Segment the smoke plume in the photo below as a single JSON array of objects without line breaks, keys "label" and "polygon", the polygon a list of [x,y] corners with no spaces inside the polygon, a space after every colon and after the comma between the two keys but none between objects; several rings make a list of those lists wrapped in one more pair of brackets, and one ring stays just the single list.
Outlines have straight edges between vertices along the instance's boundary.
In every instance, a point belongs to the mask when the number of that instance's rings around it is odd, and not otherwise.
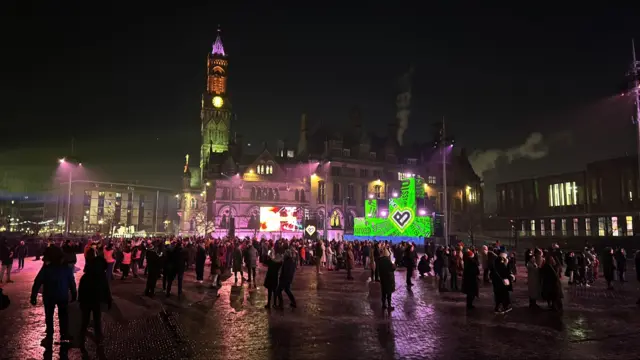
[{"label": "smoke plume", "polygon": [[397,141],[399,145],[403,145],[403,134],[408,128],[408,124],[410,113],[411,95],[411,79],[413,70],[412,68],[399,79],[398,84],[398,94],[396,98],[397,114],[396,112],[397,124]]},{"label": "smoke plume", "polygon": [[496,149],[485,150],[485,151],[478,150],[472,153],[469,160],[475,172],[481,176],[484,173],[495,168],[497,161],[503,158],[509,163],[521,158],[534,160],[542,158],[548,155],[549,149],[541,133],[536,132],[531,134],[521,145],[504,150]]}]

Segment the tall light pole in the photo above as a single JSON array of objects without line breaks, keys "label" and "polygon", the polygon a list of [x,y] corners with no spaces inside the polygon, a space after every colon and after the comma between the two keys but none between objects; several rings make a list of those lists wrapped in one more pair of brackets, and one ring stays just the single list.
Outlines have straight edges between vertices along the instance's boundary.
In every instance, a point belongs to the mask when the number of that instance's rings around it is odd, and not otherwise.
[{"label": "tall light pole", "polygon": [[447,181],[446,156],[447,148],[446,139],[445,120],[444,116],[442,120],[441,137],[440,141],[441,143],[442,154],[443,188],[443,226],[445,241],[445,245],[448,246],[449,244],[448,219],[448,202]]},{"label": "tall light pole", "polygon": [[[638,173],[639,177],[638,180],[638,184],[639,190],[640,188],[640,78],[640,61],[637,61],[636,57],[635,44],[632,38],[632,58],[633,62],[632,65],[631,72],[633,79],[633,89],[635,97],[636,111],[636,121],[638,136],[637,146],[638,148]],[[640,194],[640,189],[638,193]]]},{"label": "tall light pole", "polygon": [[57,161],[62,165],[68,164],[68,172],[69,172],[68,176],[67,197],[66,211],[65,218],[65,236],[68,236],[70,231],[70,211],[71,197],[73,177],[73,172],[75,167],[81,167],[83,164],[74,159],[61,158]]}]

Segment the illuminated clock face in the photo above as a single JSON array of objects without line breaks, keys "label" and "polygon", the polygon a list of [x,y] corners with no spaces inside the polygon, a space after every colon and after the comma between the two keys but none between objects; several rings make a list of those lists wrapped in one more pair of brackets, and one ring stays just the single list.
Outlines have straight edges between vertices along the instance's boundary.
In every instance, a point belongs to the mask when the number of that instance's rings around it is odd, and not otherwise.
[{"label": "illuminated clock face", "polygon": [[223,100],[220,96],[216,96],[212,98],[212,103],[214,107],[218,108],[222,107],[222,106],[224,102]]}]

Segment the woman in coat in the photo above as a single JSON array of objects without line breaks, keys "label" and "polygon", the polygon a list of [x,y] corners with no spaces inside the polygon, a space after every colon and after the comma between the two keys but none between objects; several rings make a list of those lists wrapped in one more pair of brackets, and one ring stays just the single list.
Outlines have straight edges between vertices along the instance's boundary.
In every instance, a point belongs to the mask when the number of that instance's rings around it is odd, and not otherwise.
[{"label": "woman in coat", "polygon": [[602,258],[602,262],[603,274],[607,283],[607,289],[612,291],[613,287],[612,284],[614,277],[615,269],[616,269],[613,249],[609,248],[606,248]]},{"label": "woman in coat", "polygon": [[462,292],[466,294],[467,305],[467,309],[474,309],[473,301],[479,294],[479,284],[478,284],[480,272],[478,262],[474,259],[475,255],[472,250],[468,250],[467,256],[464,260],[464,263],[462,279]]},{"label": "woman in coat", "polygon": [[378,245],[379,244],[375,243],[369,247],[369,268],[371,272],[371,282],[379,280],[375,278],[376,273],[377,275],[376,268],[376,264],[375,253],[378,246]]},{"label": "woman in coat", "polygon": [[527,279],[529,300],[529,308],[538,308],[536,301],[541,299],[541,284],[540,269],[543,263],[542,255],[540,250],[536,249],[533,256],[529,260],[526,265],[528,275]]},{"label": "woman in coat", "polygon": [[268,291],[268,296],[267,303],[264,308],[269,309],[271,306],[271,301],[273,298],[273,306],[276,307],[278,306],[277,301],[278,277],[278,273],[282,264],[282,255],[281,255],[275,251],[271,251],[271,255],[267,259],[266,263],[268,268],[266,273],[264,282],[264,286]]},{"label": "woman in coat", "polygon": [[542,298],[547,301],[550,308],[555,311],[562,311],[563,306],[562,301],[563,295],[561,283],[556,267],[555,257],[549,255],[545,258],[545,262],[540,271],[540,276],[542,283]]},{"label": "woman in coat", "polygon": [[382,309],[388,309],[388,311],[392,311],[394,309],[391,305],[391,296],[395,289],[395,277],[394,273],[395,269],[395,265],[391,261],[391,254],[388,248],[381,249],[381,255],[377,265],[380,279],[381,291]]},{"label": "woman in coat", "polygon": [[512,284],[514,277],[510,271],[508,265],[508,257],[506,252],[501,252],[494,266],[494,270],[492,272],[492,278],[491,278],[493,287],[495,302],[495,312],[499,314],[503,314],[512,310],[510,296],[509,292],[512,291]]},{"label": "woman in coat", "polygon": [[291,291],[291,287],[293,280],[296,268],[296,261],[291,250],[287,248],[284,255],[279,280],[278,287],[276,293],[278,303],[279,303],[277,307],[281,309],[283,308],[283,301],[282,292],[284,291],[287,295],[290,301],[290,305],[293,309],[297,307],[295,297]]},{"label": "woman in coat", "polygon": [[243,258],[242,251],[240,248],[240,244],[236,243],[232,253],[232,270],[234,274],[234,280],[236,284],[238,280],[237,276],[239,271],[241,277],[241,281],[244,281],[243,273],[242,268],[242,262]]},{"label": "woman in coat", "polygon": [[220,258],[218,252],[219,246],[213,243],[212,242],[210,249],[211,271],[212,284],[211,285],[212,288],[219,288],[221,284],[219,280],[219,276],[221,271],[221,267]]},{"label": "woman in coat", "polygon": [[352,269],[355,267],[355,255],[353,249],[352,244],[348,244],[346,252],[346,260],[347,278],[348,280],[352,280],[354,279],[351,274]]}]

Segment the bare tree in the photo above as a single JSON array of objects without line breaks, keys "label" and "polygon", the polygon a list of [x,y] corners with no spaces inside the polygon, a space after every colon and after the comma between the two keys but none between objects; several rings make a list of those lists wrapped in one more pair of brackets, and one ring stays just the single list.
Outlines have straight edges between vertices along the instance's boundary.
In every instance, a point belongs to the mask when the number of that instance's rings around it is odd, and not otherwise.
[{"label": "bare tree", "polygon": [[215,223],[211,220],[207,220],[206,213],[204,209],[199,209],[195,210],[192,210],[192,218],[195,223],[195,228],[199,236],[205,236],[211,233],[215,230]]},{"label": "bare tree", "polygon": [[475,245],[475,235],[481,231],[482,216],[481,212],[474,209],[467,209],[467,211],[461,212],[459,218],[458,228],[461,232],[465,232],[467,233],[472,245]]}]

